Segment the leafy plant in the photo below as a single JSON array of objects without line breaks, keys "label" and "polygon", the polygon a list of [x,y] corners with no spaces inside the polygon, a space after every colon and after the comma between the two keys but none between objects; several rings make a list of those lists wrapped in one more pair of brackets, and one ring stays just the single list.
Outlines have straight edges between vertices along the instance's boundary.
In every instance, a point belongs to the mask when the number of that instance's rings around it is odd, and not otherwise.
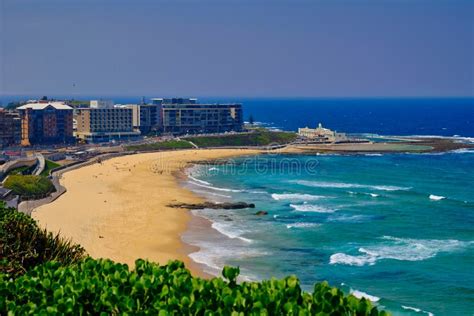
[{"label": "leafy plant", "polygon": [[38,265],[53,260],[63,264],[71,264],[85,258],[85,251],[81,246],[73,244],[69,241],[64,239],[59,236],[38,227],[37,223],[29,216],[19,212],[12,208],[6,208],[4,204],[0,202],[0,272],[12,276],[17,276]]},{"label": "leafy plant", "polygon": [[291,276],[280,280],[274,279],[268,281],[235,283],[239,268],[224,268],[223,274],[228,281],[218,278],[208,280],[193,277],[180,261],[172,261],[164,266],[137,259],[135,270],[130,271],[128,266],[104,259],[96,260],[89,258],[75,265],[63,266],[56,262],[49,262],[35,268],[19,278],[8,280],[0,275],[0,313],[29,314],[57,313],[64,314],[114,314],[191,315],[375,315],[386,315],[385,311],[381,313],[366,300],[344,295],[340,290],[331,287],[325,282],[316,285],[312,294],[301,291],[298,278]]}]

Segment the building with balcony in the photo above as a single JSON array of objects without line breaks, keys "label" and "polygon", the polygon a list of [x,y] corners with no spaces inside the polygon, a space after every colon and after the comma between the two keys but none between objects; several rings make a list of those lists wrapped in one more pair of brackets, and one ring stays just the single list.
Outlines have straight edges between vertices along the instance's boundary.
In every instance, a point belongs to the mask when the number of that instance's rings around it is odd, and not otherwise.
[{"label": "building with balcony", "polygon": [[135,138],[140,135],[139,131],[134,130],[133,121],[133,111],[131,108],[117,107],[111,108],[85,108],[77,109],[75,114],[76,126],[76,137],[87,142],[101,142],[115,140],[129,140]]},{"label": "building with balcony", "polygon": [[62,102],[39,101],[38,103],[29,103],[17,108],[19,112],[21,120],[21,145],[26,146],[42,144],[51,144],[70,143],[74,142],[73,131],[73,109],[69,106]]},{"label": "building with balcony", "polygon": [[152,100],[152,104],[159,106],[160,110],[160,126],[163,133],[178,134],[213,133],[218,133],[234,131],[237,132],[242,130],[243,120],[242,105],[237,103],[233,104],[204,104],[198,103],[197,99],[193,98],[156,98]]},{"label": "building with balcony", "polygon": [[17,145],[20,144],[21,138],[21,122],[19,114],[14,112],[8,111],[4,109],[0,108],[0,148]]}]

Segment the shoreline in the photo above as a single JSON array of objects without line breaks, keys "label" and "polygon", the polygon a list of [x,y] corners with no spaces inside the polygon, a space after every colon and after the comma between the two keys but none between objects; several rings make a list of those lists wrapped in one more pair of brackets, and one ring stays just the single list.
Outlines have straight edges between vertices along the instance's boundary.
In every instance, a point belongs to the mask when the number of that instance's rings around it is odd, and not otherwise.
[{"label": "shoreline", "polygon": [[53,232],[59,232],[65,237],[83,246],[89,255],[96,258],[107,258],[133,266],[136,259],[141,258],[164,264],[171,259],[182,260],[193,274],[202,277],[210,277],[199,263],[195,262],[188,256],[200,248],[185,243],[181,237],[186,231],[193,215],[189,210],[178,210],[166,206],[174,202],[196,203],[203,202],[204,198],[183,187],[179,182],[185,175],[184,170],[195,162],[210,161],[246,155],[260,154],[260,150],[223,149],[174,151],[128,155],[113,158],[65,172],[60,179],[60,184],[67,188],[66,192],[51,203],[42,205],[34,209],[32,216],[42,226]]}]

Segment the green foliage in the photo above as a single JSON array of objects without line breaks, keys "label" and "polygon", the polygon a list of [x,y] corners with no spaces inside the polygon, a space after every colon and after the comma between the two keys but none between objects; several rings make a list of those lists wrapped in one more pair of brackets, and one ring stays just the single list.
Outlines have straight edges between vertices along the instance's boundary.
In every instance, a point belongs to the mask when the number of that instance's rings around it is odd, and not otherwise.
[{"label": "green foliage", "polygon": [[187,140],[191,141],[200,147],[216,147],[239,146],[265,146],[273,144],[286,144],[295,140],[297,136],[294,132],[274,132],[262,129],[258,129],[251,133],[239,134],[235,134],[220,136],[192,137],[184,138]]},{"label": "green foliage", "polygon": [[34,165],[32,166],[24,166],[16,168],[13,169],[8,172],[9,175],[26,175],[31,174],[34,170],[36,166]]},{"label": "green foliage", "polygon": [[149,151],[161,150],[184,149],[189,149],[194,147],[187,141],[177,140],[170,140],[168,141],[159,142],[148,144],[144,144],[128,146],[125,149],[129,151]]},{"label": "green foliage", "polygon": [[64,264],[68,264],[79,261],[85,257],[85,253],[83,248],[70,242],[52,233],[38,227],[35,221],[29,216],[19,212],[12,208],[8,208],[0,201],[0,272],[6,274],[13,276],[21,274],[35,266],[53,260]]},{"label": "green foliage", "polygon": [[15,279],[0,278],[0,313],[27,314],[111,314],[190,315],[382,315],[387,314],[380,312],[366,300],[344,295],[340,290],[331,287],[326,283],[317,284],[312,294],[301,291],[298,278],[291,276],[280,280],[274,279],[266,281],[234,283],[239,269],[225,268],[223,273],[229,281],[218,278],[207,280],[193,277],[180,261],[172,261],[164,266],[137,259],[135,270],[131,272],[127,265],[115,263],[104,259],[96,260],[89,258],[75,265],[63,266],[55,262],[50,262],[35,268],[24,275]]},{"label": "green foliage", "polygon": [[40,175],[45,177],[49,176],[50,171],[56,168],[60,167],[60,165],[55,162],[54,162],[50,160],[45,160],[45,167],[43,171],[42,171]]},{"label": "green foliage", "polygon": [[9,175],[4,184],[4,187],[12,190],[16,194],[20,195],[24,199],[37,198],[41,198],[46,196],[55,191],[55,188],[50,179],[41,176],[29,175]]}]

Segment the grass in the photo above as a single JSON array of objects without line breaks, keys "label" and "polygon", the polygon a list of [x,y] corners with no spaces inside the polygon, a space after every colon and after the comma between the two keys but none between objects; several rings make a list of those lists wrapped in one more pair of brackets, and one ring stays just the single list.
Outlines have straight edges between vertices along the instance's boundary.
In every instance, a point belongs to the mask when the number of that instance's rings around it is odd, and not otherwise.
[{"label": "grass", "polygon": [[36,166],[34,165],[29,167],[28,166],[24,166],[16,168],[13,169],[8,172],[9,175],[20,175],[31,174],[35,168]]},{"label": "grass", "polygon": [[189,149],[194,147],[187,141],[177,140],[171,140],[169,141],[158,142],[149,144],[131,145],[124,148],[128,151],[151,151],[161,150],[184,149]]},{"label": "grass", "polygon": [[49,176],[50,171],[56,168],[60,167],[60,165],[50,160],[45,160],[45,169],[42,171],[40,175],[45,177]]},{"label": "grass", "polygon": [[277,144],[286,144],[295,140],[297,136],[294,132],[274,132],[261,129],[250,133],[242,134],[236,134],[220,136],[188,137],[184,139],[194,143],[199,147],[205,148],[208,147],[223,147],[234,146],[238,147],[243,146],[265,146]]},{"label": "grass", "polygon": [[23,199],[40,198],[44,197],[55,191],[55,188],[51,180],[47,178],[42,176],[28,175],[9,175],[4,184],[4,187],[11,190],[18,195]]}]

